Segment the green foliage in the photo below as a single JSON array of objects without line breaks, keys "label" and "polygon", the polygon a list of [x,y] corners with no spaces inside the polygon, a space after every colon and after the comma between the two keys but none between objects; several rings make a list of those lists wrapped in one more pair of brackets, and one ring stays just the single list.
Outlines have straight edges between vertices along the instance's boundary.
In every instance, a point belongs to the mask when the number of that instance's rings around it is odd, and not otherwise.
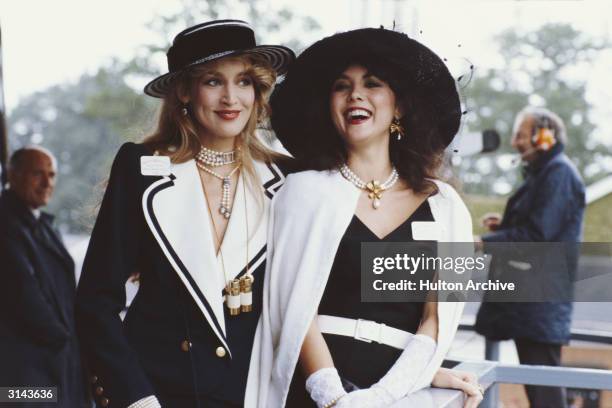
[{"label": "green foliage", "polygon": [[14,110],[9,118],[10,143],[12,148],[29,144],[40,144],[50,149],[57,156],[59,171],[55,194],[48,209],[56,215],[61,228],[74,232],[86,231],[92,226],[96,206],[100,198],[101,184],[108,174],[112,158],[119,145],[126,140],[141,138],[133,129],[142,128],[152,114],[153,107],[123,81],[122,70],[113,65],[99,69],[95,75],[83,75],[77,83],[55,86],[27,97]]},{"label": "green foliage", "polygon": [[304,38],[315,38],[321,27],[313,17],[296,15],[289,7],[274,9],[266,2],[258,0],[183,0],[181,10],[170,16],[157,16],[147,26],[158,36],[154,44],[147,44],[142,46],[135,59],[131,63],[130,68],[132,73],[145,75],[149,77],[160,74],[161,61],[165,63],[165,52],[170,47],[172,38],[179,32],[185,28],[205,21],[219,19],[242,19],[250,23],[256,34],[256,40],[258,44],[273,43],[283,44],[297,52],[306,46],[303,42]]},{"label": "green foliage", "polygon": [[612,242],[612,219],[611,215],[612,201],[612,194],[608,194],[608,195],[590,204],[587,208],[585,214],[585,219],[584,242]]},{"label": "green foliage", "polygon": [[148,133],[153,124],[155,119],[153,114],[158,102],[146,97],[131,87],[125,82],[127,68],[116,62],[115,68],[100,68],[94,78],[96,90],[88,95],[82,112],[85,116],[103,121],[117,134],[123,135],[127,138],[137,140]]},{"label": "green foliage", "polygon": [[[520,109],[529,104],[544,106],[559,114],[565,121],[568,137],[567,153],[583,174],[586,166],[609,155],[609,148],[591,137],[595,127],[589,116],[591,106],[585,98],[586,78],[577,79],[573,73],[578,69],[584,69],[597,58],[599,52],[609,46],[608,42],[591,39],[567,24],[547,24],[532,32],[523,33],[512,29],[505,30],[496,37],[500,54],[504,62],[503,68],[495,68],[476,73],[476,77],[465,90],[468,106],[473,113],[467,125],[469,130],[476,132],[489,128],[496,128],[502,137],[501,153],[513,153],[509,143],[515,115]],[[489,173],[479,172],[475,166],[477,159],[463,160],[461,167],[462,173],[479,173],[479,177],[464,184],[468,192],[482,194],[495,193],[494,185],[500,181],[516,185],[519,180],[515,173],[499,165],[492,159]],[[592,182],[596,176],[588,175],[586,182]]]}]

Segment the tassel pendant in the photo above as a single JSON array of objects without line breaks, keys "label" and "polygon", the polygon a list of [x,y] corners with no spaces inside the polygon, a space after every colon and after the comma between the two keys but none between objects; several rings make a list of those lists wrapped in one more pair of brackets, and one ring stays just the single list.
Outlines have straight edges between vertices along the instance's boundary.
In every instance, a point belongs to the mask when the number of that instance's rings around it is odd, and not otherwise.
[{"label": "tassel pendant", "polygon": [[251,274],[246,274],[239,279],[235,279],[227,284],[225,300],[229,311],[230,316],[236,316],[242,313],[252,312],[253,308],[252,285],[254,280]]},{"label": "tassel pendant", "polygon": [[226,296],[226,300],[227,306],[229,310],[230,316],[235,316],[240,314],[241,308],[240,284],[240,280],[234,279],[228,284],[228,288],[226,288],[227,295]]},{"label": "tassel pendant", "polygon": [[253,308],[252,297],[252,287],[253,279],[252,275],[248,274],[240,278],[240,298],[241,312],[251,312]]}]

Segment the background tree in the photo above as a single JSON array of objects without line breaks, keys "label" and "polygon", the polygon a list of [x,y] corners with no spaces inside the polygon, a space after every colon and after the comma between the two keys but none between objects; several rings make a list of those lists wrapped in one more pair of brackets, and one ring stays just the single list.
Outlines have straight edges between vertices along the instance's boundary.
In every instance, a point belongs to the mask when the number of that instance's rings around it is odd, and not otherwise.
[{"label": "background tree", "polygon": [[289,7],[275,8],[267,2],[256,0],[182,0],[180,10],[175,14],[168,16],[157,16],[149,22],[148,27],[157,36],[153,44],[143,44],[129,66],[134,75],[144,74],[148,79],[152,76],[159,75],[166,66],[165,52],[170,47],[173,36],[183,29],[203,21],[230,18],[247,20],[255,29],[257,44],[276,43],[284,45],[299,53],[305,46],[316,39],[320,26],[313,17],[296,15]]},{"label": "background tree", "polygon": [[499,34],[496,39],[503,62],[503,68],[486,70],[477,73],[476,78],[465,90],[469,107],[473,112],[467,125],[469,130],[476,132],[487,128],[496,128],[502,136],[502,144],[497,157],[485,156],[464,160],[461,165],[462,175],[467,175],[464,187],[468,192],[484,194],[505,194],[519,181],[519,171],[508,171],[512,166],[509,154],[513,153],[509,141],[515,115],[523,107],[528,104],[546,107],[559,114],[565,121],[568,133],[568,143],[566,151],[588,183],[605,175],[586,167],[610,156],[609,147],[592,137],[595,127],[590,116],[591,106],[585,97],[586,89],[586,79],[584,75],[578,79],[574,74],[578,68],[588,73],[588,65],[597,59],[599,52],[610,46],[607,42],[591,39],[567,24],[547,24],[532,32],[519,32],[515,29],[508,29]]},{"label": "background tree", "polygon": [[150,121],[153,104],[125,83],[122,70],[117,70],[117,64],[111,64],[92,75],[83,75],[77,83],[54,86],[44,91],[35,93],[23,99],[10,115],[10,151],[27,144],[40,144],[50,149],[57,156],[59,172],[55,195],[49,207],[50,211],[55,213],[62,229],[72,232],[86,232],[92,226],[94,210],[99,199],[100,185],[107,175],[114,152],[123,141],[139,139]]}]

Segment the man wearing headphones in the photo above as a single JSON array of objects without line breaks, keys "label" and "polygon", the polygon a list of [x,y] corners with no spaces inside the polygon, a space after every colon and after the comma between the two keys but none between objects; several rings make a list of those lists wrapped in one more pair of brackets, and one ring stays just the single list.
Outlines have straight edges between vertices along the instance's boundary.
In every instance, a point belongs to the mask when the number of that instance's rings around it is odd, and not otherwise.
[{"label": "man wearing headphones", "polygon": [[[581,241],[585,201],[585,190],[583,182],[575,166],[563,152],[567,140],[565,126],[559,116],[547,109],[527,107],[518,114],[515,120],[511,145],[519,152],[523,165],[524,182],[507,202],[503,217],[496,214],[486,214],[482,224],[490,231],[475,240],[483,242],[486,253],[488,243],[507,242],[556,242],[573,243]],[[561,361],[561,346],[570,340],[572,304],[567,297],[554,302],[520,303],[487,302],[482,304],[477,316],[476,331],[490,340],[514,339],[521,364],[559,366]],[[532,407],[566,407],[565,390],[561,388],[525,386]],[[577,258],[568,251],[570,274],[548,267],[550,285],[570,287]],[[509,267],[506,261],[503,266],[499,260],[493,267]]]}]

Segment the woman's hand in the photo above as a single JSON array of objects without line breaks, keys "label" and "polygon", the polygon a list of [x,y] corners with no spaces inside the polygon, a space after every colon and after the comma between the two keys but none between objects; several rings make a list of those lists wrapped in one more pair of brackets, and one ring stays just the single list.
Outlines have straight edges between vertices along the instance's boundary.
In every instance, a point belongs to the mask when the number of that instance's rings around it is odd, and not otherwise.
[{"label": "woman's hand", "polygon": [[494,231],[498,229],[500,224],[501,224],[501,214],[497,213],[486,213],[480,220],[483,227],[490,231]]},{"label": "woman's hand", "polygon": [[444,368],[440,368],[435,375],[431,385],[438,388],[449,388],[463,391],[468,397],[464,404],[464,408],[476,408],[483,399],[483,394],[480,389],[476,375],[472,373],[463,371]]}]

